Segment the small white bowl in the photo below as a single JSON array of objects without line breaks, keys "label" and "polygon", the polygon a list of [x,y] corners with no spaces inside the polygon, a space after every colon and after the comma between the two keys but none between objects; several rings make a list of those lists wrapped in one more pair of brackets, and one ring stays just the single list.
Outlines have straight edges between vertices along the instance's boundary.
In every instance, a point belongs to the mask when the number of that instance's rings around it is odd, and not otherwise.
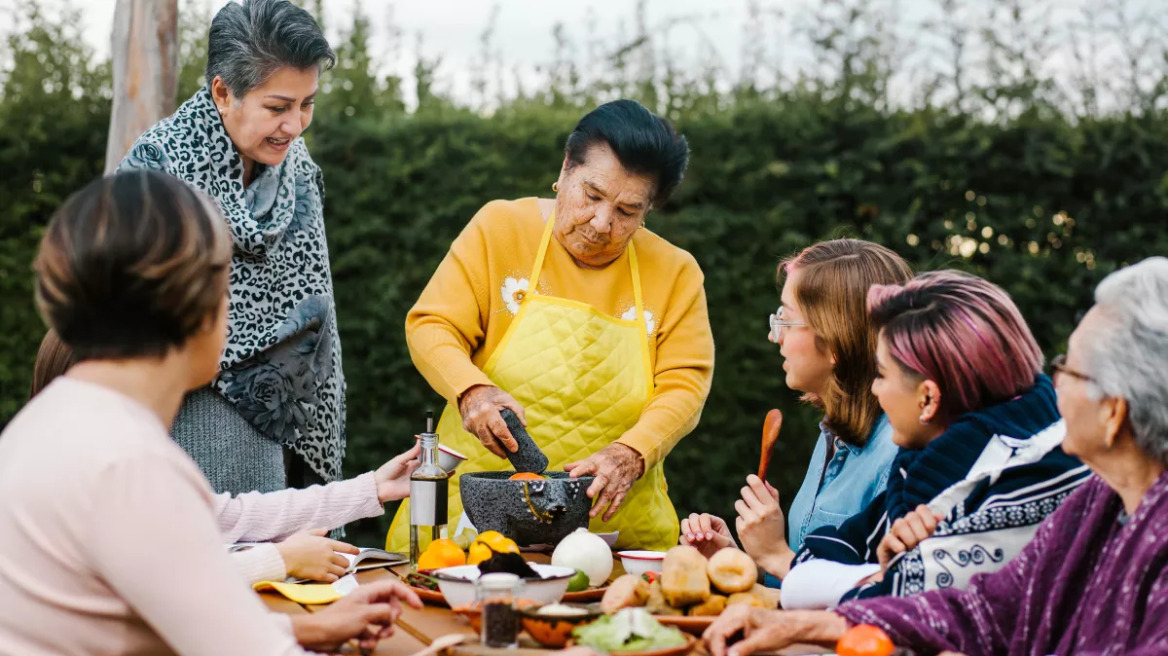
[{"label": "small white bowl", "polygon": [[646,572],[661,572],[663,567],[663,560],[666,552],[654,551],[632,550],[618,552],[623,567],[628,574],[639,576]]},{"label": "small white bowl", "polygon": [[[439,452],[438,457],[438,465],[449,474],[453,473],[461,463],[465,461],[467,457],[458,451],[451,448],[440,443],[438,447]],[[420,436],[415,435],[415,440],[420,440]]]},{"label": "small white bowl", "polygon": [[[541,604],[549,604],[559,602],[567,590],[569,580],[575,573],[574,569],[538,563],[528,563],[540,575],[540,579],[524,579],[524,588],[520,594],[521,598],[535,601]],[[454,609],[475,602],[475,591],[474,582],[481,575],[477,564],[438,569],[434,573],[441,592],[449,605]]]}]

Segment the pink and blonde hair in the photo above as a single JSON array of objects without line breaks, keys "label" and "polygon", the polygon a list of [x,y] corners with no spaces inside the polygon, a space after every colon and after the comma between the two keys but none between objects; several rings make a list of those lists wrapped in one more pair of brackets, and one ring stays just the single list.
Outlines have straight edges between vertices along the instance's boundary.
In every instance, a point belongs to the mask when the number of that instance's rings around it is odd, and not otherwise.
[{"label": "pink and blonde hair", "polygon": [[962,414],[1008,400],[1030,389],[1041,370],[1043,359],[1042,353],[1020,311],[1005,291],[983,279],[956,271],[947,270],[921,274],[905,285],[874,285],[868,294],[868,306],[874,324],[879,327],[892,357],[906,373],[934,381],[942,391],[937,421],[949,423]]}]

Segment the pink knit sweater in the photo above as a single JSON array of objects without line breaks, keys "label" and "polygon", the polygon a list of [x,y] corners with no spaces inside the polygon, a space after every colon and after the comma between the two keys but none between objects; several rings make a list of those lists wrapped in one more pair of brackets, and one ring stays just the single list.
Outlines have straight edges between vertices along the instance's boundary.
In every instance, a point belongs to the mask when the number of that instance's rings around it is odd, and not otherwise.
[{"label": "pink knit sweater", "polygon": [[105,387],[61,377],[40,393],[4,428],[0,445],[0,653],[21,655],[144,654],[290,655],[304,653],[295,642],[288,616],[272,615],[232,568],[225,550],[209,484],[194,463],[170,437],[164,425],[147,408]]},{"label": "pink knit sweater", "polygon": [[[368,472],[352,479],[301,489],[289,489],[267,493],[250,492],[232,498],[227,492],[214,497],[214,510],[225,541],[229,543],[280,541],[297,532],[317,528],[331,529],[361,518],[379,516],[385,512],[378,496],[374,472]],[[232,554],[232,562],[243,578],[250,583],[265,580],[282,580],[286,577],[285,564],[274,544],[266,544]]]}]

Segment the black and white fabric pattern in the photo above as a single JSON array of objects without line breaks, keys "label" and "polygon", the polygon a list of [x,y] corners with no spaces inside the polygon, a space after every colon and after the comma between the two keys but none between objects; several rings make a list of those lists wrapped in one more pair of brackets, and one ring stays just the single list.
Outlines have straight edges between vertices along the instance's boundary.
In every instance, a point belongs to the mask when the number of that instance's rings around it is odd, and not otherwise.
[{"label": "black and white fabric pattern", "polygon": [[[1060,449],[1067,429],[1056,408],[1054,391],[1049,378],[1041,374],[1032,389],[1015,399],[961,417],[923,449],[901,451],[894,460],[887,490],[863,511],[837,527],[822,528],[808,535],[790,573],[783,581],[783,608],[832,607],[849,599],[883,596],[913,596],[927,591],[950,588],[964,589],[974,575],[1000,570],[1030,542],[1041,523],[1092,474],[1086,466]],[[880,580],[860,583],[879,569],[877,548],[893,522],[923,504],[941,518],[933,535],[892,561]],[[837,589],[826,590],[825,579],[839,582]]]},{"label": "black and white fabric pattern", "polygon": [[208,88],[203,88],[134,143],[118,170],[150,169],[168,172],[213,197],[230,226],[235,246],[230,279],[229,336],[213,388],[265,437],[294,451],[326,482],[339,479],[345,444],[345,384],[323,216],[323,177],[300,137],[290,144],[285,160],[276,167],[260,167],[252,184],[244,188],[242,159],[222,123]]}]

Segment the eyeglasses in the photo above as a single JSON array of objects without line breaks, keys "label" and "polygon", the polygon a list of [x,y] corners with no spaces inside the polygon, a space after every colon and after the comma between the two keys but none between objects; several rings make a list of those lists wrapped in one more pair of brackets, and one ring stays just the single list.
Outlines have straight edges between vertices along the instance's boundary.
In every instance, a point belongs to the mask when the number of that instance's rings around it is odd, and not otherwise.
[{"label": "eyeglasses", "polygon": [[783,306],[780,306],[775,313],[769,315],[770,337],[771,341],[776,342],[780,339],[786,328],[799,327],[803,327],[809,325],[805,322],[787,320],[783,318],[784,312]]},{"label": "eyeglasses", "polygon": [[1059,354],[1051,360],[1050,365],[1055,379],[1060,375],[1065,375],[1085,381],[1090,382],[1094,382],[1093,378],[1083,373],[1066,366],[1067,355],[1063,354]]}]

